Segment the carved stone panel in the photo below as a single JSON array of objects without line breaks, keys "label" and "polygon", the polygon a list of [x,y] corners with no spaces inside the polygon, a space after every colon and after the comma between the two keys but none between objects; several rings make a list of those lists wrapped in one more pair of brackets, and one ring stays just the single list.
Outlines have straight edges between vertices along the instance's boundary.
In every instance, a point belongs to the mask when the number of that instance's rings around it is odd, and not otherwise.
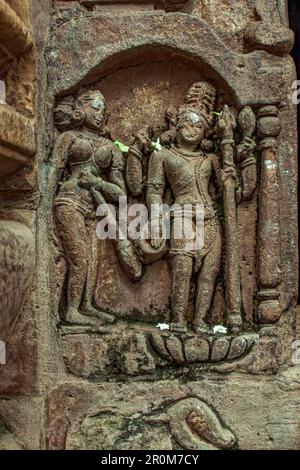
[{"label": "carved stone panel", "polygon": [[[109,106],[101,90],[111,93],[111,78],[101,80],[57,101],[54,110],[54,122],[57,132],[52,153],[49,157],[48,191],[52,198],[52,264],[55,274],[55,304],[60,342],[68,371],[78,376],[89,378],[121,377],[125,380],[141,376],[167,377],[174,374],[185,374],[184,367],[189,364],[193,366],[188,373],[192,376],[202,369],[218,369],[219,363],[230,363],[231,367],[258,372],[269,367],[272,372],[278,368],[280,357],[276,328],[270,330],[266,337],[264,330],[258,331],[259,325],[276,323],[280,318],[282,309],[278,287],[281,280],[279,267],[277,276],[267,299],[266,265],[257,265],[256,250],[248,250],[258,237],[260,250],[267,250],[256,224],[269,224],[263,204],[270,208],[272,202],[265,195],[257,206],[258,174],[264,175],[258,163],[265,150],[259,139],[263,136],[264,109],[247,106],[240,109],[233,104],[233,98],[213,81],[201,79],[200,72],[183,65],[176,70],[172,57],[146,79],[147,66],[133,66],[133,70],[114,72],[114,83],[121,79],[119,93],[125,93],[124,98],[114,96]],[[102,221],[95,216],[96,208],[103,203],[107,209],[101,215],[111,220],[121,210],[119,204],[124,197],[134,209],[136,203],[162,205],[167,202],[178,206],[202,204],[204,214],[204,244],[197,249],[188,249],[188,238],[163,240],[145,239],[99,239],[98,229]],[[266,351],[266,362],[257,361],[258,351]],[[163,94],[158,94],[160,84],[164,79],[168,85]],[[247,231],[247,243],[240,237],[243,230]],[[184,79],[188,85],[182,97],[182,86]],[[278,243],[279,237],[274,233],[272,243]],[[126,88],[130,83],[132,92],[128,97]],[[118,115],[122,119],[123,129],[119,127]],[[269,305],[272,313],[262,313]],[[153,151],[154,142],[159,142],[158,149]],[[274,206],[277,193],[274,185]],[[171,223],[175,226],[176,211]],[[249,220],[254,225],[247,230]],[[136,112],[139,116],[137,125],[135,119]],[[258,219],[257,211],[263,211]]]},{"label": "carved stone panel", "polygon": [[[7,331],[18,317],[21,321],[7,339],[9,369],[4,369],[1,397],[19,397],[8,404],[0,402],[0,413],[5,424],[0,430],[9,446],[13,435],[26,449],[36,445],[50,449],[152,449],[183,450],[289,448],[297,448],[295,413],[299,410],[298,387],[293,366],[294,312],[297,291],[296,280],[296,110],[290,98],[295,72],[289,54],[294,40],[286,18],[285,2],[245,1],[148,1],[76,0],[47,2],[45,15],[35,1],[33,27],[38,53],[37,102],[38,157],[35,170],[39,176],[39,190],[27,168],[23,194],[17,199],[18,173],[2,185],[4,213],[12,236],[4,245],[3,272],[14,272],[15,259],[24,256],[3,300],[7,314],[2,324]],[[31,158],[35,152],[34,135],[27,118],[15,114],[23,133],[0,130],[0,139],[15,156],[21,152]],[[34,426],[32,441],[22,427],[23,413]],[[29,298],[13,297],[16,282],[23,293],[31,288]],[[29,236],[36,230],[36,247]],[[17,245],[11,245],[14,234],[19,235]],[[295,397],[288,403],[289,392]]]}]

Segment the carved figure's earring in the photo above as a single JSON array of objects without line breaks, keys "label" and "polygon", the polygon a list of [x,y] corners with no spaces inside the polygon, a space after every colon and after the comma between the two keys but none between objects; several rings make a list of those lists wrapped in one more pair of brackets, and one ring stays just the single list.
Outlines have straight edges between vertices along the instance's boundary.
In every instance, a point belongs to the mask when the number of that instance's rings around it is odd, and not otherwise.
[{"label": "carved figure's earring", "polygon": [[80,127],[84,122],[86,115],[85,117],[85,112],[79,109],[77,109],[72,113],[71,120],[73,125],[77,127]]}]

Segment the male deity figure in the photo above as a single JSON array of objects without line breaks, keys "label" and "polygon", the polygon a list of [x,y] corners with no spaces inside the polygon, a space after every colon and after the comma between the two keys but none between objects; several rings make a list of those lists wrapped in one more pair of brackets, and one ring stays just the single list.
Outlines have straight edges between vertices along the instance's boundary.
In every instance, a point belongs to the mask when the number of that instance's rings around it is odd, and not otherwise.
[{"label": "male deity figure", "polygon": [[[117,203],[120,197],[126,196],[126,189],[122,173],[124,166],[122,154],[114,144],[106,138],[105,126],[107,119],[106,102],[99,90],[80,90],[73,104],[70,96],[56,108],[55,119],[57,127],[62,130],[73,128],[62,133],[56,142],[51,162],[52,168],[49,176],[50,190],[53,194],[56,190],[58,180],[58,191],[54,198],[54,216],[58,233],[67,263],[67,308],[64,320],[69,323],[82,324],[94,324],[96,319],[86,317],[96,317],[103,323],[111,323],[115,320],[114,316],[97,310],[92,304],[92,299],[95,283],[97,267],[88,250],[88,228],[92,221],[94,209],[100,199],[106,202]],[[128,254],[119,250],[118,255],[125,269],[128,264]],[[130,259],[129,271],[132,269],[132,260]],[[71,123],[69,117],[74,104],[75,108],[71,114]]]},{"label": "male deity figure", "polygon": [[[215,193],[221,192],[225,181],[236,176],[233,162],[225,165],[223,160],[223,171],[216,153],[207,153],[207,134],[213,124],[216,99],[216,90],[213,85],[207,82],[194,83],[186,97],[184,105],[178,109],[176,126],[174,130],[175,142],[169,147],[153,153],[149,164],[147,202],[149,207],[154,204],[162,206],[167,183],[171,188],[175,204],[182,207],[187,204],[195,208],[200,203],[204,208],[204,245],[202,249],[187,250],[185,246],[185,240],[179,240],[172,236],[170,242],[170,249],[172,276],[171,308],[173,320],[172,329],[178,331],[185,332],[187,327],[186,311],[188,306],[192,275],[194,270],[197,274],[195,304],[195,311],[193,321],[193,327],[196,333],[212,333],[207,323],[216,281],[220,269],[222,250],[222,240],[221,227],[210,191],[210,183],[215,182]],[[233,142],[234,118],[226,106],[219,121],[219,133],[222,140],[221,149],[222,158],[228,163],[230,159]],[[254,161],[249,159],[249,153],[253,152],[253,140],[244,141],[241,152],[252,166]],[[235,311],[231,317],[232,326],[239,326],[241,322],[240,311]],[[157,248],[162,241],[158,239],[151,239],[152,246]],[[236,212],[235,199],[233,205],[229,210]],[[231,257],[231,252],[226,254]]]}]

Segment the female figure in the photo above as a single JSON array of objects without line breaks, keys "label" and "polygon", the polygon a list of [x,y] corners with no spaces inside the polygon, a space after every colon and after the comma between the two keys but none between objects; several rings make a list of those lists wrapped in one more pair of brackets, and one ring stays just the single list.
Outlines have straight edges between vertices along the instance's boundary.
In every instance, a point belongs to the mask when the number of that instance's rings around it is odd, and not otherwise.
[{"label": "female figure", "polygon": [[[57,181],[61,181],[53,203],[56,225],[67,264],[67,308],[64,320],[69,323],[84,324],[95,324],[95,319],[86,317],[96,317],[103,323],[110,323],[114,321],[114,317],[98,310],[92,306],[92,302],[96,273],[96,267],[88,251],[88,227],[92,219],[94,210],[94,200],[90,188],[93,187],[95,191],[101,191],[107,201],[117,202],[119,197],[126,195],[124,182],[122,174],[123,166],[123,157],[114,144],[104,136],[107,117],[105,100],[98,90],[83,90],[76,96],[75,107],[71,116],[72,129],[61,134],[56,143],[51,162],[52,168],[49,175],[50,189],[54,194],[57,185]],[[59,128],[60,122],[66,129],[66,115],[64,107],[60,106],[56,111],[55,119]],[[65,105],[70,108],[70,101]]]}]

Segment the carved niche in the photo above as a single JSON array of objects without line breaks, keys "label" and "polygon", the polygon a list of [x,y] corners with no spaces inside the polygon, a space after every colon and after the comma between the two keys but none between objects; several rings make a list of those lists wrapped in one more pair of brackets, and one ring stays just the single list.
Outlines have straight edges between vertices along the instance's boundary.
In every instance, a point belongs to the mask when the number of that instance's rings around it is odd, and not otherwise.
[{"label": "carved niche", "polygon": [[[266,8],[267,2],[240,0],[236,2],[196,1],[170,12],[155,2],[53,2],[51,29],[45,50],[47,77],[45,124],[48,133],[43,143],[41,221],[41,233],[49,237],[46,275],[49,286],[49,300],[43,314],[54,353],[53,387],[45,399],[47,449],[164,448],[169,449],[246,448],[250,428],[255,430],[251,446],[276,446],[279,440],[276,426],[269,423],[270,410],[282,394],[275,375],[282,364],[287,364],[292,337],[294,262],[287,234],[296,232],[286,188],[293,188],[295,178],[293,161],[294,110],[288,98],[294,74],[287,54],[294,40],[284,17],[283,1]],[[120,201],[127,198],[130,215],[140,203],[149,212],[154,203],[160,209],[153,219],[159,230],[155,237],[99,239],[99,232],[107,221],[122,231],[129,229],[131,214],[124,226]],[[192,226],[197,222],[197,205],[203,209],[199,217],[204,243],[189,250],[189,235],[178,240],[172,231],[181,211],[171,214],[171,238],[161,238],[165,206],[190,206],[186,215]],[[267,401],[257,389],[257,379],[268,395]]]},{"label": "carved niche", "polygon": [[[70,373],[88,378],[100,378],[112,373],[117,377],[152,375],[159,377],[183,372],[178,366],[191,365],[190,374],[205,368],[222,369],[221,365],[228,363],[232,367],[241,360],[244,368],[254,370],[265,367],[276,368],[276,339],[257,327],[277,322],[281,315],[278,286],[280,282],[279,263],[273,255],[274,271],[266,273],[263,265],[256,274],[256,250],[257,224],[267,224],[269,211],[273,221],[276,216],[276,195],[272,198],[274,206],[264,210],[265,196],[260,201],[263,217],[257,218],[258,172],[263,185],[261,191],[265,192],[270,179],[265,172],[273,171],[272,186],[276,176],[276,138],[281,131],[277,107],[267,106],[257,110],[248,106],[238,108],[214,80],[203,79],[195,73],[196,81],[189,78],[186,88],[181,87],[175,102],[170,101],[158,119],[144,118],[145,124],[141,128],[130,113],[132,135],[125,129],[116,135],[119,124],[108,112],[114,108],[104,97],[105,81],[81,88],[73,95],[67,95],[57,100],[54,113],[56,132],[55,145],[49,161],[48,189],[53,205],[53,267],[56,271],[56,304],[59,333],[66,365]],[[204,210],[203,219],[204,245],[188,251],[188,239],[178,240],[171,235],[171,240],[145,239],[98,240],[96,230],[98,221],[96,209],[101,203],[106,209],[102,215],[114,220],[119,228],[119,198],[127,198],[130,206],[139,202],[150,208],[153,203],[161,207],[165,203],[179,205],[190,204],[190,221],[196,220],[196,205],[201,204]],[[274,353],[267,364],[252,365],[260,354],[275,346]],[[259,251],[263,260],[271,248],[259,237]],[[262,160],[275,162],[258,170],[261,153]],[[251,247],[241,239],[246,231]],[[278,243],[278,234],[274,233],[272,244]],[[257,292],[257,303],[248,296]]]}]

